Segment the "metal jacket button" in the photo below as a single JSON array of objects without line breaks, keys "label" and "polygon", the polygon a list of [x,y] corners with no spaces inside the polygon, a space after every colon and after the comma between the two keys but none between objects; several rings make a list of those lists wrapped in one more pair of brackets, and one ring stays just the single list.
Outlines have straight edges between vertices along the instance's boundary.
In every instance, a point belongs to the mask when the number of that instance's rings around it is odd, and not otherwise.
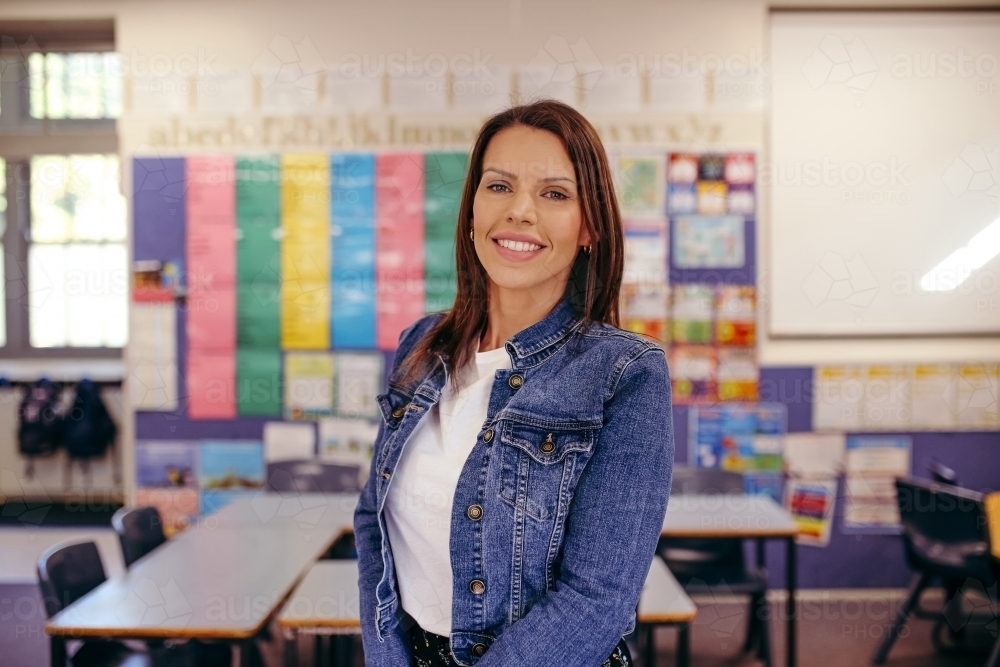
[{"label": "metal jacket button", "polygon": [[476,521],[480,520],[483,515],[483,510],[482,506],[477,504],[473,504],[468,507],[466,512],[469,519]]},{"label": "metal jacket button", "polygon": [[402,417],[405,413],[405,407],[400,407],[393,410],[391,414],[394,418],[398,419]]},{"label": "metal jacket button", "polygon": [[480,580],[476,579],[471,581],[470,585],[470,589],[472,593],[476,595],[482,595],[485,591],[485,583]]},{"label": "metal jacket button", "polygon": [[520,388],[523,384],[523,376],[515,374],[510,377],[508,382],[510,387],[514,389]]},{"label": "metal jacket button", "polygon": [[494,431],[493,429],[489,429],[484,433],[483,437],[484,441],[488,443],[493,439],[494,435]]},{"label": "metal jacket button", "polygon": [[547,435],[546,440],[541,443],[540,448],[543,453],[551,453],[555,448],[555,444],[551,433]]},{"label": "metal jacket button", "polygon": [[475,656],[480,657],[484,655],[487,649],[486,645],[481,643],[477,643],[472,647],[472,651]]}]

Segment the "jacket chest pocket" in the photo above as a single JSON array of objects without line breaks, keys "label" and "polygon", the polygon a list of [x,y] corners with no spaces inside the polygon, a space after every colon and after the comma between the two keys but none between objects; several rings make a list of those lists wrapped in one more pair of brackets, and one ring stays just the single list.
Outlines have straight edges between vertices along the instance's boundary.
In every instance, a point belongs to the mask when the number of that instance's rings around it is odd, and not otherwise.
[{"label": "jacket chest pocket", "polygon": [[521,508],[530,516],[540,521],[549,520],[556,512],[563,494],[568,494],[575,479],[592,450],[594,439],[593,430],[585,427],[545,427],[507,419],[500,429],[500,497],[516,508]]}]

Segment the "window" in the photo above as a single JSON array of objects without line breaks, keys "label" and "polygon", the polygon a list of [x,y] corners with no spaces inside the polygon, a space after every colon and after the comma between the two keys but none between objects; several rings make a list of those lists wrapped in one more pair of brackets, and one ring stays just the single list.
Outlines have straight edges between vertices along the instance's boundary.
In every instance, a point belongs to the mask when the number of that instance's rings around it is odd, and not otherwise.
[{"label": "window", "polygon": [[31,161],[31,231],[28,251],[29,317],[30,344],[34,347],[122,347],[127,336],[125,200],[120,191],[119,160],[117,155],[34,156]]},{"label": "window", "polygon": [[4,167],[5,223],[2,233],[5,308],[0,309],[0,357],[120,357],[128,332],[127,309],[128,279],[125,200],[121,191],[121,170],[115,121],[122,113],[121,57],[114,51],[113,24],[109,21],[0,21],[0,158]]},{"label": "window", "polygon": [[122,90],[121,59],[118,53],[33,53],[28,56],[29,84],[29,108],[31,117],[37,119],[80,119],[119,118],[122,111]]}]

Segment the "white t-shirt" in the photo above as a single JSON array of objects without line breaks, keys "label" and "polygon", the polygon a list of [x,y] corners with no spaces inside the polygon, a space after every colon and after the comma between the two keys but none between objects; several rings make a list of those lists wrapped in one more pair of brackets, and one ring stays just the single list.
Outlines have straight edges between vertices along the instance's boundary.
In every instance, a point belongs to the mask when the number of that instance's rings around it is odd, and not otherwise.
[{"label": "white t-shirt", "polygon": [[447,637],[451,631],[452,601],[452,572],[450,558],[450,526],[454,496],[461,471],[485,421],[496,370],[512,368],[506,348],[500,348],[476,354],[475,359],[460,375],[460,390],[454,394],[449,383],[443,387],[440,400],[422,419],[406,443],[389,485],[385,506],[386,523],[395,565],[401,605],[425,631]]}]

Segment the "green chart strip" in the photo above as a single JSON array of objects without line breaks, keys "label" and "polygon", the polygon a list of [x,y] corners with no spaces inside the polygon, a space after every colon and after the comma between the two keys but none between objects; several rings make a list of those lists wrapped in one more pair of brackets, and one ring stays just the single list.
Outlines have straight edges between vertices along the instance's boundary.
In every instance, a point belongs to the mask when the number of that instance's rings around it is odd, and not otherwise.
[{"label": "green chart strip", "polygon": [[280,164],[277,155],[257,158],[238,158],[236,168],[236,196],[238,237],[237,246],[237,408],[240,415],[277,416],[282,414],[280,331]]},{"label": "green chart strip", "polygon": [[454,301],[456,289],[455,244],[456,223],[467,169],[468,154],[463,152],[433,152],[425,154],[425,311],[429,313],[450,309]]}]

